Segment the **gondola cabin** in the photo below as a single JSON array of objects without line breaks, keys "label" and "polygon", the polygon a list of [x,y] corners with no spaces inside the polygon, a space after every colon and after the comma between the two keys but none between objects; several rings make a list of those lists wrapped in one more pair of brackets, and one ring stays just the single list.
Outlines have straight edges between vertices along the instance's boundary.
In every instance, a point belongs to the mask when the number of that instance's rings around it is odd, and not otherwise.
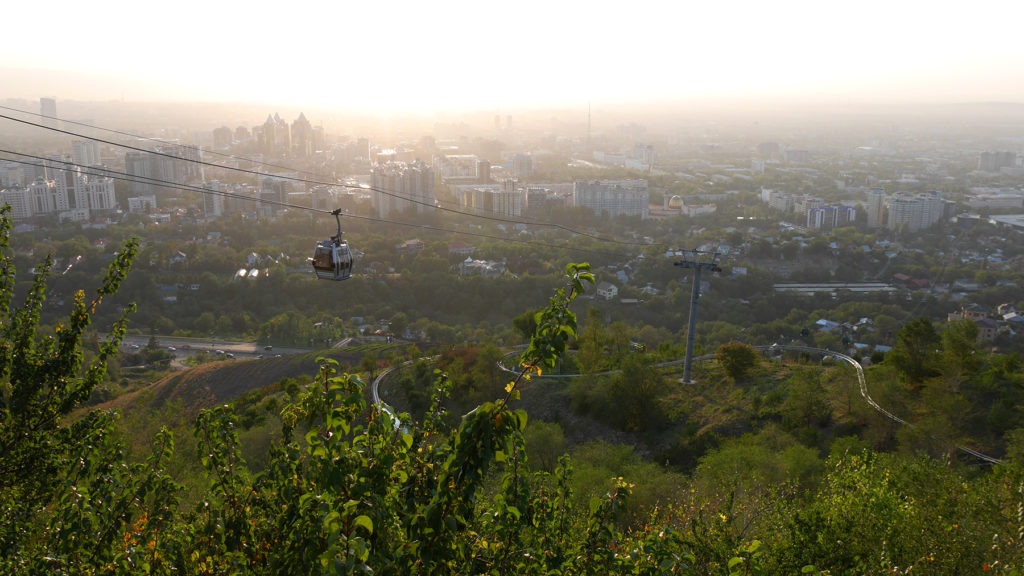
[{"label": "gondola cabin", "polygon": [[340,222],[341,209],[336,209],[330,212],[336,217],[337,227],[337,233],[328,240],[319,241],[315,248],[313,258],[311,259],[314,271],[318,279],[322,279],[339,281],[350,278],[353,260],[352,253],[346,241],[342,241],[342,232]]},{"label": "gondola cabin", "polygon": [[318,279],[334,280],[338,281],[347,279],[351,276],[352,262],[352,253],[347,243],[332,239],[317,242],[312,260],[313,268]]}]

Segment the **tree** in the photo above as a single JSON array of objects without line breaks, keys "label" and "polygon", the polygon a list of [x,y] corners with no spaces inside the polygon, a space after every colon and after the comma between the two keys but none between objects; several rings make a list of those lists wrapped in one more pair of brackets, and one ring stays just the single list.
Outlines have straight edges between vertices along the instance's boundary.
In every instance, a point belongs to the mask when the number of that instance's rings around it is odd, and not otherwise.
[{"label": "tree", "polygon": [[513,324],[520,335],[527,340],[533,335],[537,326],[536,316],[541,312],[538,310],[530,310],[513,318]]},{"label": "tree", "polygon": [[722,367],[725,372],[735,381],[740,381],[746,378],[749,373],[756,367],[759,361],[759,357],[757,353],[754,349],[747,345],[735,342],[720,346],[716,352],[716,359]]},{"label": "tree", "polygon": [[[63,563],[82,554],[106,556],[121,532],[113,528],[155,503],[162,506],[162,499],[136,503],[134,491],[125,488],[148,478],[140,469],[130,474],[111,435],[116,418],[110,413],[93,412],[68,423],[63,419],[85,401],[106,376],[106,361],[116,356],[131,307],[115,322],[94,358],[85,366],[81,347],[83,335],[104,298],[115,293],[131,267],[138,244],[130,240],[116,256],[94,298],[88,302],[82,289],[74,294],[72,314],[49,335],[39,334],[39,321],[52,262],[49,257],[36,270],[32,285],[21,308],[12,307],[16,271],[8,253],[10,229],[7,207],[0,209],[0,549],[4,550],[0,572],[51,572],[40,547],[46,545]],[[149,473],[158,474],[165,461],[161,452],[152,463]],[[86,548],[68,549],[73,538],[90,540]],[[78,524],[67,524],[77,517]]]},{"label": "tree", "polygon": [[943,356],[943,364],[947,373],[957,381],[966,375],[975,373],[982,365],[981,355],[977,349],[978,329],[976,324],[971,320],[964,320],[957,322],[950,322],[942,332]]},{"label": "tree", "polygon": [[919,386],[925,379],[938,375],[940,337],[929,319],[922,317],[918,317],[907,324],[898,332],[896,344],[887,356],[886,362],[892,364],[903,377],[914,387]]}]

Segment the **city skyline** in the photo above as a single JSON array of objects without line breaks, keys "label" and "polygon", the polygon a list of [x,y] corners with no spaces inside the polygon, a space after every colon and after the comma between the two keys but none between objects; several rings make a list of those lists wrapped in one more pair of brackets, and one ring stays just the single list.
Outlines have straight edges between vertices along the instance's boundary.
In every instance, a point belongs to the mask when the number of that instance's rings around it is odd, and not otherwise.
[{"label": "city skyline", "polygon": [[598,105],[796,101],[843,103],[1024,101],[1024,47],[1017,41],[1014,26],[1024,12],[1020,4],[999,1],[983,10],[953,10],[933,3],[868,1],[851,8],[802,1],[620,6],[575,2],[544,3],[528,0],[510,7],[455,1],[431,4],[396,1],[384,8],[368,4],[324,6],[301,0],[277,10],[255,10],[189,0],[177,4],[174,12],[149,13],[120,0],[82,5],[61,0],[48,5],[47,35],[39,42],[39,9],[24,2],[5,8],[6,21],[26,24],[8,27],[0,41],[0,98],[151,101],[254,102],[400,113],[467,108],[503,110],[593,102]]}]

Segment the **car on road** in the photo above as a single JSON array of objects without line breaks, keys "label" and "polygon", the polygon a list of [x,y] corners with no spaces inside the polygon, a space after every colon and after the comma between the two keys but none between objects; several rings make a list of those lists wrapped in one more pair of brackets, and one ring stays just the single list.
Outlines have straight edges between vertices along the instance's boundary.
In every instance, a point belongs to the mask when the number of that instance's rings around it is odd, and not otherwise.
[{"label": "car on road", "polygon": [[265,352],[266,351],[270,351],[274,348],[273,347],[272,345],[268,345],[264,347]]},{"label": "car on road", "polygon": [[172,346],[168,346],[167,349],[170,352],[176,352],[177,350],[176,348]]}]

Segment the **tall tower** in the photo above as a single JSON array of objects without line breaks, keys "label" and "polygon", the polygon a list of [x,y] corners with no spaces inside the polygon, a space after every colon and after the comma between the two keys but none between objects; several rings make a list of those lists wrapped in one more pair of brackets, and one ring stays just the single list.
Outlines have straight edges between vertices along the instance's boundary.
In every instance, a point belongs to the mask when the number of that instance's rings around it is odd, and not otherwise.
[{"label": "tall tower", "polygon": [[58,125],[56,103],[56,99],[51,97],[42,97],[40,100],[40,114],[44,117],[42,123],[46,126],[57,129]]},{"label": "tall tower", "polygon": [[867,193],[867,201],[865,206],[867,217],[867,224],[869,228],[881,228],[883,225],[883,212],[885,196],[885,190],[882,188],[872,188]]},{"label": "tall tower", "polygon": [[586,144],[589,149],[591,138],[591,104],[588,100],[588,114],[587,131],[587,135]]}]

